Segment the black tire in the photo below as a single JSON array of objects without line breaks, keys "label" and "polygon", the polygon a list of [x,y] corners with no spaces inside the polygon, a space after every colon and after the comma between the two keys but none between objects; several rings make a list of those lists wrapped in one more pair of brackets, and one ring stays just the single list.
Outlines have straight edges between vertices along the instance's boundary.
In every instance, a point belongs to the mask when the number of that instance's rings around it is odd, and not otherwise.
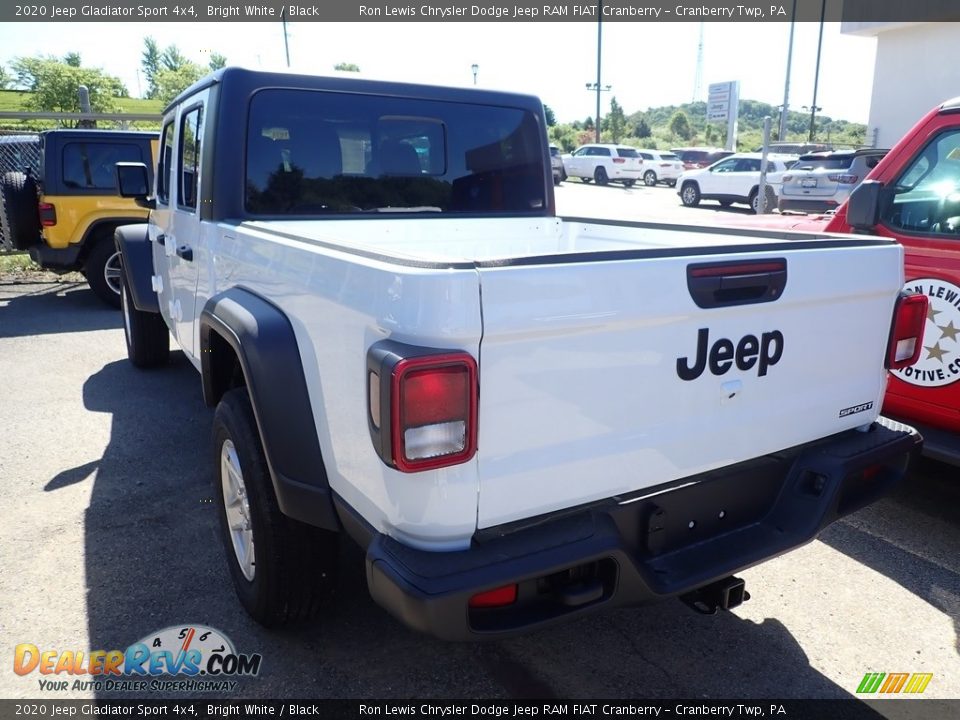
[{"label": "black tire", "polygon": [[630,179],[632,180],[624,180],[623,183],[626,188],[630,188],[634,186],[635,182],[635,180]]},{"label": "black tire", "polygon": [[685,182],[681,188],[680,195],[683,205],[689,207],[695,207],[699,204],[701,196],[698,185],[693,182]]},{"label": "black tire", "polygon": [[[777,208],[777,198],[775,193],[771,187],[767,186],[765,188],[766,206],[767,212]],[[760,214],[760,209],[758,201],[759,194],[759,188],[754,188],[751,192],[748,200],[751,210],[756,214]]]},{"label": "black tire", "polygon": [[586,177],[580,177],[581,182],[583,183],[587,183],[587,184],[591,182],[592,178]]},{"label": "black tire", "polygon": [[566,174],[565,170],[561,170],[560,179],[561,177],[561,182],[567,180],[568,178],[567,174]]},{"label": "black tire", "polygon": [[561,184],[562,180],[557,174],[555,177],[554,175],[553,181],[555,186],[559,186]]},{"label": "black tire", "polygon": [[670,180],[672,181],[668,181],[668,186],[672,188],[674,188],[676,185],[676,181],[674,180]]},{"label": "black tire", "polygon": [[0,180],[0,234],[7,249],[26,250],[40,241],[41,227],[39,219],[39,211],[37,186],[33,177],[21,172],[8,172]]},{"label": "black tire", "polygon": [[112,234],[101,234],[87,256],[84,266],[84,272],[89,286],[98,298],[112,307],[120,308],[121,300],[120,296],[122,271],[120,264],[120,257],[112,238]]},{"label": "black tire", "polygon": [[[301,523],[282,514],[278,506],[248,392],[242,387],[226,392],[216,408],[213,427],[214,455],[213,491],[220,522],[221,535],[236,593],[245,610],[257,622],[268,628],[314,618],[329,603],[336,581],[338,535]],[[228,522],[224,483],[224,472],[230,485],[230,475],[225,466],[231,450],[241,472],[241,483],[245,490],[231,505],[233,517],[241,523],[236,532],[251,532],[252,577],[248,578],[244,573]]]},{"label": "black tire", "polygon": [[608,184],[609,180],[608,176],[604,167],[597,167],[594,174],[594,178],[597,184],[603,186]]},{"label": "black tire", "polygon": [[649,187],[654,187],[657,183],[657,175],[653,170],[649,170],[644,173],[643,178],[645,185]]},{"label": "black tire", "polygon": [[170,334],[162,316],[158,313],[151,313],[138,310],[133,306],[127,281],[125,275],[122,280],[121,301],[121,309],[123,314],[125,338],[128,358],[133,365],[140,368],[151,368],[167,364],[169,357],[169,344]]}]

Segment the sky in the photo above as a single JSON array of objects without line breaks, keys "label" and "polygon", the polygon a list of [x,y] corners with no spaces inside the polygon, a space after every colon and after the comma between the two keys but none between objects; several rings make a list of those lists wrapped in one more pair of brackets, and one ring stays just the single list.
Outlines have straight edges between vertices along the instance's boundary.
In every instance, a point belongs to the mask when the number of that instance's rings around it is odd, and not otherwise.
[{"label": "sky", "polygon": [[[287,26],[292,69],[321,74],[341,62],[358,64],[364,77],[457,86],[473,84],[472,64],[478,65],[477,86],[535,94],[553,109],[560,123],[595,115],[596,95],[584,85],[597,79],[597,24],[592,22],[528,22],[438,23],[376,22],[352,23],[289,22]],[[696,99],[705,100],[709,83],[739,80],[740,97],[780,105],[783,101],[790,23],[684,22],[604,22],[602,28],[602,85],[612,85],[611,91],[602,93],[602,113],[607,112],[612,95],[628,114],[656,106],[677,104],[694,100],[699,36],[703,27],[702,83]],[[8,64],[14,57],[79,52],[85,65],[100,67],[121,79],[134,97],[146,92],[146,82],[139,70],[144,37],[150,35],[163,47],[175,43],[188,58],[205,64],[211,51],[226,55],[230,64],[279,69],[286,66],[282,23],[47,23],[38,33],[36,24],[8,23],[0,24],[0,62]],[[821,115],[867,123],[872,84],[876,39],[841,35],[839,23],[825,23],[817,102]],[[790,108],[799,111],[812,103],[819,23],[796,23],[790,88]]]}]

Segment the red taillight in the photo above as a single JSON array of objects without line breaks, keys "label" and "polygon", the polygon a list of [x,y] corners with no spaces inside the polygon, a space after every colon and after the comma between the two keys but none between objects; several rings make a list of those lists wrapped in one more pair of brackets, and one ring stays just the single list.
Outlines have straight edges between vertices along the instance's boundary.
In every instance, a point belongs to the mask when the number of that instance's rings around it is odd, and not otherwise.
[{"label": "red taillight", "polygon": [[57,222],[56,211],[55,207],[52,203],[39,203],[39,219],[42,226],[47,227],[55,226]]},{"label": "red taillight", "polygon": [[830,174],[827,179],[832,182],[836,182],[840,184],[854,184],[858,181],[859,177],[853,174]]},{"label": "red taillight", "polygon": [[392,368],[390,409],[391,461],[396,468],[404,472],[413,472],[461,463],[472,457],[476,450],[477,374],[476,364],[472,357],[462,352],[402,359]]},{"label": "red taillight", "polygon": [[484,608],[501,607],[512,604],[516,601],[517,595],[517,584],[512,584],[473,595],[469,601],[470,608]]},{"label": "red taillight", "polygon": [[617,157],[619,158],[614,158],[613,157],[612,162],[616,164],[622,164],[626,162],[626,158],[621,158]]},{"label": "red taillight", "polygon": [[898,299],[895,309],[892,329],[888,345],[886,367],[892,370],[904,368],[914,364],[919,359],[928,310],[928,299],[926,295],[902,293]]}]

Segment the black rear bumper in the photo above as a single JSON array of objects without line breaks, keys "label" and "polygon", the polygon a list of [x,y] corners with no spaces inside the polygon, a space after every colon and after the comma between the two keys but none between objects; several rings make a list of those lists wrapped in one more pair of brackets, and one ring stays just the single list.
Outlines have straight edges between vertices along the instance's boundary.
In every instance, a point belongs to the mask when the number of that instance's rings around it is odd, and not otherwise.
[{"label": "black rear bumper", "polygon": [[[367,580],[373,599],[410,627],[449,640],[474,640],[527,631],[602,608],[637,604],[690,592],[810,541],[828,524],[878,499],[904,476],[911,455],[923,441],[912,428],[880,418],[867,432],[851,431],[827,439],[626,496],[510,525],[478,531],[469,550],[445,553],[416,550],[375,532],[367,548]],[[477,593],[516,583],[517,600],[501,608],[471,608],[468,601]]]}]

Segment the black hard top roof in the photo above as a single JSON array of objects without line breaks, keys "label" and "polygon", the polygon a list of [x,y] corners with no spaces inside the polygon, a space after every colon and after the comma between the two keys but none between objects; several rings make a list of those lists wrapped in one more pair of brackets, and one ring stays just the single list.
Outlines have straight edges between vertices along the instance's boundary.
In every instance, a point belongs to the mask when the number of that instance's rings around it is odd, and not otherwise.
[{"label": "black hard top roof", "polygon": [[310,75],[291,72],[254,70],[240,67],[228,67],[216,71],[198,81],[172,100],[164,110],[164,114],[197,92],[215,85],[236,86],[250,92],[265,88],[283,88],[348,92],[418,98],[468,103],[520,107],[542,113],[542,103],[536,96],[474,88],[448,87],[363,79],[354,77]]}]

